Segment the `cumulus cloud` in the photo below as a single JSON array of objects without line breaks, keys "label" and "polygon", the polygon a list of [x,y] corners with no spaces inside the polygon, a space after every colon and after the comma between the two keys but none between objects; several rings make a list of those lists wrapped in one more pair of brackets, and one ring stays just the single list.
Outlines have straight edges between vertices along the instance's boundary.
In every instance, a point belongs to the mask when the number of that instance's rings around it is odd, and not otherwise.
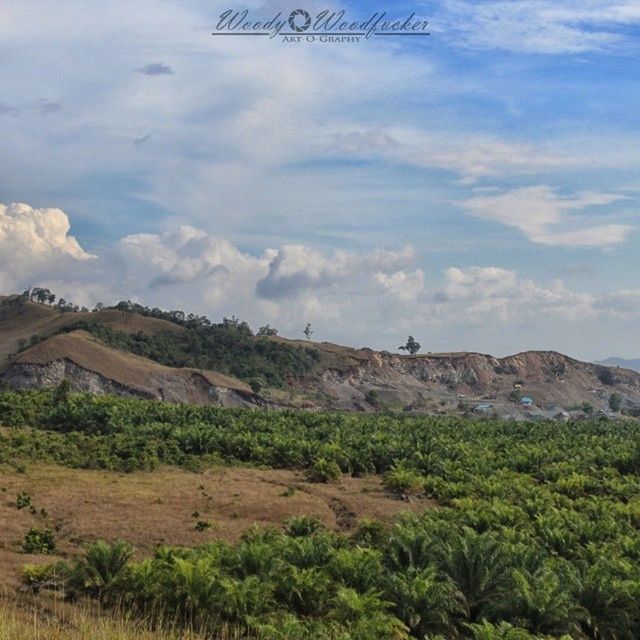
[{"label": "cumulus cloud", "polygon": [[[9,257],[0,263],[0,288],[6,293],[34,285],[46,286],[67,299],[89,307],[99,301],[110,303],[127,298],[153,306],[203,313],[214,319],[235,314],[256,326],[267,322],[280,328],[282,335],[297,336],[307,322],[312,322],[317,337],[351,344],[389,347],[408,334],[428,337],[431,344],[440,339],[442,348],[489,348],[487,335],[496,334],[494,349],[506,349],[506,343],[521,349],[532,347],[532,336],[538,336],[539,346],[549,349],[555,332],[572,331],[591,322],[600,331],[603,326],[617,327],[621,323],[640,323],[640,290],[625,289],[598,294],[571,291],[559,279],[543,285],[511,269],[495,266],[451,267],[428,274],[415,264],[419,257],[412,247],[361,252],[340,251],[324,252],[306,245],[287,245],[250,254],[230,241],[185,225],[163,233],[127,235],[96,258],[83,249],[69,233],[69,217],[60,209],[37,209],[21,204],[0,207],[0,255]],[[582,196],[602,202],[605,196]]]},{"label": "cumulus cloud", "polygon": [[350,324],[363,315],[383,315],[386,308],[398,308],[409,305],[424,293],[424,275],[420,269],[409,269],[415,259],[415,251],[409,247],[398,250],[377,250],[363,253],[338,251],[328,254],[305,245],[285,245],[277,249],[266,248],[256,255],[243,251],[226,239],[213,236],[191,227],[181,227],[175,231],[162,234],[138,234],[125,237],[116,245],[111,263],[118,265],[118,275],[112,286],[127,297],[139,297],[150,304],[190,309],[216,317],[235,314],[255,324],[269,322],[281,328],[282,332],[297,335],[306,322],[310,321],[327,336],[333,323]]},{"label": "cumulus cloud", "polygon": [[[389,276],[404,277],[404,272],[398,270],[413,261],[414,253],[413,248],[406,248],[400,251],[376,251],[362,255],[337,250],[332,256],[327,256],[318,251],[302,245],[286,245],[277,251],[270,263],[268,275],[259,281],[256,288],[258,295],[267,299],[278,299],[296,295],[302,292],[324,289],[341,283],[353,286],[364,277],[385,285],[385,278]],[[392,291],[392,287],[387,286],[387,290]]]},{"label": "cumulus cloud", "polygon": [[8,205],[0,204],[0,284],[5,291],[21,289],[32,284],[31,278],[47,277],[57,271],[63,272],[67,270],[73,271],[73,266],[87,262],[95,257],[84,250],[73,236],[69,235],[70,225],[68,217],[62,210],[55,208],[34,208],[24,203],[13,203]]},{"label": "cumulus cloud", "polygon": [[463,318],[465,322],[474,323],[500,322],[505,324],[544,317],[548,320],[551,316],[564,321],[583,321],[598,315],[597,298],[590,294],[578,293],[568,290],[561,281],[557,280],[550,286],[542,286],[529,279],[521,277],[516,271],[495,267],[471,267],[466,269],[451,267],[444,272],[444,286],[433,296],[440,314],[448,318],[456,315]]},{"label": "cumulus cloud", "polygon": [[567,215],[571,212],[579,213],[588,207],[608,205],[625,199],[624,195],[588,192],[566,197],[561,196],[550,187],[545,185],[517,189],[493,195],[479,195],[461,202],[461,206],[472,215],[481,219],[499,222],[519,229],[532,242],[547,245],[578,247],[607,247],[624,242],[633,230],[632,225],[620,224],[606,224],[586,226],[576,216]]},{"label": "cumulus cloud", "polygon": [[474,267],[463,270],[452,266],[445,272],[446,286],[436,297],[442,301],[451,301],[461,299],[494,297],[514,289],[518,283],[517,274],[513,271],[503,269],[495,267]]},{"label": "cumulus cloud", "polygon": [[81,261],[88,260],[94,256],[84,251],[74,237],[69,235],[70,225],[68,217],[62,210],[55,208],[34,208],[24,203],[13,203],[8,205],[0,204],[0,253],[8,258],[22,262],[32,261],[41,262],[62,257],[68,257]]},{"label": "cumulus cloud", "polygon": [[640,308],[640,289],[631,290],[627,289],[609,292],[599,297],[595,304],[596,309],[628,319],[633,319],[638,317],[638,311]]}]

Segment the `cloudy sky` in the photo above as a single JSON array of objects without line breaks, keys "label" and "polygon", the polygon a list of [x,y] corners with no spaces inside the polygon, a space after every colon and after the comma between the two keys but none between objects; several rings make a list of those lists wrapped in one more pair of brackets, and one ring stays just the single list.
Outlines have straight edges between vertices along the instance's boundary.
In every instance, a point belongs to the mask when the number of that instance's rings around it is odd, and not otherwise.
[{"label": "cloudy sky", "polygon": [[211,36],[222,11],[246,8],[260,20],[301,7],[281,1],[238,4],[208,0],[2,0],[0,20],[0,293],[40,284],[81,305],[130,298],[151,305],[204,313],[215,319],[234,314],[256,326],[268,323],[295,338],[310,321],[318,339],[394,350],[411,332],[427,350],[476,350],[500,355],[528,349],[555,349],[586,359],[640,355],[640,274],[639,270],[640,140],[638,62],[640,51],[640,0],[469,0],[302,3],[309,12],[344,8],[350,18],[365,21],[375,10],[402,19],[413,13],[430,22],[430,38],[374,38],[356,43],[285,43],[280,39]]}]

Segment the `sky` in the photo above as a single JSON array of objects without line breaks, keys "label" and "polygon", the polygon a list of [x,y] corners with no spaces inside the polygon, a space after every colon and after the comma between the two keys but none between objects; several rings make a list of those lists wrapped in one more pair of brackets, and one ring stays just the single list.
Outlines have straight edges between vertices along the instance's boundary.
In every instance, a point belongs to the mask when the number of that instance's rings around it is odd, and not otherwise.
[{"label": "sky", "polygon": [[[530,349],[557,350],[582,359],[640,356],[640,279],[638,218],[640,199],[640,84],[637,80],[640,45],[640,0],[463,0],[378,2],[220,2],[213,0],[3,0],[0,10],[0,294],[41,285],[82,306],[131,299],[152,306],[205,314],[214,320],[236,315],[256,327],[269,323],[287,337],[299,337],[310,322],[316,339],[394,351],[411,333],[428,352],[468,350],[504,355]],[[364,21],[377,11],[399,20],[413,14],[429,23],[429,37],[377,37],[349,43],[283,42],[283,38],[211,36],[223,11],[247,9],[253,18],[263,20],[301,8],[311,13],[343,9],[350,19]]]}]

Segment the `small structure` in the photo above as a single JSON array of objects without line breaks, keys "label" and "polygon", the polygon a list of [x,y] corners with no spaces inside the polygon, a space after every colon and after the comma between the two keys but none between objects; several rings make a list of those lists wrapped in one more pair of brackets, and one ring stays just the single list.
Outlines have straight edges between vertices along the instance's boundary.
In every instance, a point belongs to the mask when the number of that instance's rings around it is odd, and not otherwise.
[{"label": "small structure", "polygon": [[481,403],[474,408],[474,412],[477,413],[483,414],[490,413],[494,406],[488,403]]},{"label": "small structure", "polygon": [[558,421],[561,421],[566,422],[570,420],[571,416],[567,411],[563,410],[554,415],[554,419]]},{"label": "small structure", "polygon": [[520,399],[520,403],[522,407],[524,407],[529,408],[533,406],[533,399],[529,397],[525,396]]}]

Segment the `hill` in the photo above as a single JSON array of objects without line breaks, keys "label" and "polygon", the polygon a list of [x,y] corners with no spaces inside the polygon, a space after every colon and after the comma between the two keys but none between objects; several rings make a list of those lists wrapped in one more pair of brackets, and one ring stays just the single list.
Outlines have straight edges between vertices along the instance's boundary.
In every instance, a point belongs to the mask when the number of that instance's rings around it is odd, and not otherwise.
[{"label": "hill", "polygon": [[615,357],[611,357],[603,361],[598,362],[598,364],[611,367],[617,367],[629,369],[640,372],[640,359],[627,359]]},{"label": "hill", "polygon": [[16,388],[38,388],[55,386],[65,379],[70,381],[74,389],[96,393],[110,393],[139,396],[153,399],[201,404],[209,402],[214,398],[224,406],[239,406],[252,401],[254,395],[247,385],[236,379],[215,372],[201,371],[185,368],[170,368],[140,357],[106,347],[86,332],[75,331],[53,336],[18,355],[4,374],[3,380]]},{"label": "hill", "polygon": [[502,358],[480,353],[432,353],[412,356],[345,347],[331,343],[291,340],[267,332],[256,336],[247,325],[234,318],[215,325],[204,318],[121,303],[118,308],[95,311],[64,311],[15,296],[0,299],[0,380],[14,388],[36,388],[56,385],[66,378],[74,389],[99,393],[117,393],[171,401],[228,406],[243,405],[366,411],[399,410],[427,413],[494,413],[511,418],[564,416],[563,412],[572,411],[577,415],[609,411],[612,394],[623,409],[634,414],[640,406],[640,372],[583,362],[555,352],[526,352]]}]

